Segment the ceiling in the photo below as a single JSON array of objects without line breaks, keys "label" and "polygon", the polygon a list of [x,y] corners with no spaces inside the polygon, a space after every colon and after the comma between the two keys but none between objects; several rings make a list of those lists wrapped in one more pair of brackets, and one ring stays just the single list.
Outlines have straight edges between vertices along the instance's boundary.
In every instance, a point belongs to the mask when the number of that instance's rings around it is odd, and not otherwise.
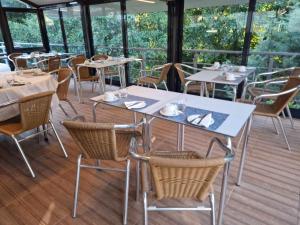
[{"label": "ceiling", "polygon": [[73,0],[28,0],[28,2],[31,2],[35,4],[36,5],[40,5],[38,6],[45,5],[56,4],[70,2]]}]

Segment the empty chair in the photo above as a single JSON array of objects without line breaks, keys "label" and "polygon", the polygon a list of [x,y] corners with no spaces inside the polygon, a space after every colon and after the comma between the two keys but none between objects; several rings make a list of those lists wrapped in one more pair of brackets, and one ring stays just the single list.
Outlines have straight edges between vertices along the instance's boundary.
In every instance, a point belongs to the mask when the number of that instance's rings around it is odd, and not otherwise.
[{"label": "empty chair", "polygon": [[61,65],[61,58],[58,56],[52,56],[54,57],[50,57],[47,59],[42,60],[38,62],[37,63],[37,67],[41,69],[42,71],[47,72],[51,72],[59,69]]},{"label": "empty chair", "polygon": [[[157,89],[157,87],[159,84],[163,84],[165,89],[168,90],[166,82],[167,82],[167,79],[168,73],[172,65],[172,63],[168,63],[161,66],[155,66],[150,70],[141,70],[140,75],[140,77],[137,82],[137,85],[141,85],[143,86],[145,85],[149,87],[152,85]],[[160,71],[160,75],[159,76],[155,76],[155,72],[156,73]],[[150,73],[150,74],[146,74],[148,73]]]},{"label": "empty chair", "polygon": [[28,68],[27,61],[26,59],[18,59],[17,57],[22,55],[22,53],[12,53],[8,55],[8,58],[10,62],[12,62],[15,68],[15,70],[22,69],[26,69]]},{"label": "empty chair", "polygon": [[[284,87],[280,92],[271,94],[263,94],[255,97],[252,104],[256,104],[256,108],[254,112],[254,115],[264,116],[272,118],[272,120],[275,119],[278,121],[286,143],[289,150],[291,150],[286,134],[285,130],[282,123],[280,116],[279,116],[282,111],[287,107],[289,102],[296,96],[300,89],[300,76],[296,77],[289,77],[289,78]],[[262,100],[266,99],[275,98],[276,96],[276,98],[272,104],[268,104],[262,101]],[[274,125],[277,131],[277,129],[276,124],[274,124]]]},{"label": "empty chair", "polygon": [[[94,86],[95,82],[98,82],[99,78],[99,76],[97,75],[93,75],[88,67],[83,67],[85,66],[78,67],[78,64],[82,64],[86,61],[86,57],[82,55],[80,55],[70,59],[68,63],[68,67],[71,69],[74,76],[75,87],[80,101],[80,99],[82,95],[82,91],[81,82],[87,82],[85,81],[92,82],[93,82],[92,88],[92,92],[94,90]],[[79,88],[78,86],[77,84],[79,84]]]},{"label": "empty chair", "polygon": [[[80,148],[81,153],[78,157],[77,164],[77,170],[74,200],[73,217],[76,217],[80,176],[81,168],[85,168],[96,169],[119,172],[123,172],[125,175],[124,210],[123,215],[123,224],[127,224],[128,198],[129,185],[130,165],[129,150],[132,137],[140,138],[141,134],[137,131],[132,131],[140,125],[121,125],[97,123],[89,123],[69,121],[66,121],[62,123],[67,129],[76,143]],[[99,165],[99,161],[113,161],[121,163],[125,161],[126,165],[124,169],[110,168],[104,167],[98,166],[83,164],[82,159],[95,159]]]},{"label": "empty chair", "polygon": [[[53,130],[66,159],[68,156],[60,139],[52,122],[49,118],[49,114],[52,97],[54,92],[49,91],[45,92],[28,96],[16,101],[11,102],[1,106],[0,107],[1,108],[14,104],[19,104],[20,117],[14,118],[0,123],[0,133],[8,136],[12,138],[16,145],[31,174],[33,178],[35,175],[21,147],[20,142],[40,134],[40,133],[44,133],[44,135],[47,135],[47,131],[51,129]],[[25,138],[19,137],[19,135],[27,131],[38,128],[41,126],[44,126],[44,130],[30,135]],[[50,129],[45,127],[50,123]]]},{"label": "empty chair", "polygon": [[[143,192],[144,214],[144,225],[148,225],[148,211],[181,211],[185,210],[210,211],[212,225],[216,225],[215,218],[215,202],[213,185],[216,177],[224,166],[224,171],[223,176],[227,176],[228,168],[225,164],[233,160],[234,156],[230,149],[225,146],[219,139],[215,138],[212,141],[208,150],[206,157],[202,157],[197,153],[193,151],[184,151],[178,152],[166,151],[162,152],[158,151],[147,153],[143,155],[139,155],[132,151],[131,153],[134,158],[143,161],[142,166],[142,182]],[[186,207],[159,207],[148,201],[151,200],[151,196],[157,201],[164,199],[195,199],[199,200],[200,204],[194,207],[184,208]],[[214,143],[218,143],[221,149],[226,152],[225,157],[210,157],[211,151]],[[205,201],[209,196],[209,206],[206,206]],[[150,186],[151,180],[153,180],[154,188]]]},{"label": "empty chair", "polygon": [[[122,77],[121,79],[120,75],[121,77],[120,70],[115,66],[113,67],[107,67],[103,68],[103,72],[106,79],[107,77],[110,81],[110,86],[112,86],[112,82],[114,77],[118,77],[120,82],[121,82]],[[104,54],[97,54],[99,55],[94,55],[91,59],[91,60],[96,61],[102,60],[106,60],[110,57]]]},{"label": "empty chair", "polygon": [[69,104],[70,108],[72,109],[75,114],[76,117],[80,116],[79,115],[77,111],[71,102],[68,98],[68,95],[70,80],[72,76],[72,71],[68,68],[59,68],[61,69],[51,72],[54,73],[57,75],[58,86],[57,87],[56,93],[60,102],[59,105],[59,106],[63,112],[67,117],[71,117],[69,115],[62,105],[61,102],[65,102]]},{"label": "empty chair", "polygon": [[[195,73],[201,71],[202,69],[197,68],[189,66],[189,65],[178,63],[177,63],[174,65],[177,71],[184,93],[195,93],[199,94],[201,90],[201,83],[197,82],[186,81],[185,78],[189,76],[194,75],[189,71],[193,71]],[[206,92],[206,96],[209,96],[207,88],[205,88]]]}]

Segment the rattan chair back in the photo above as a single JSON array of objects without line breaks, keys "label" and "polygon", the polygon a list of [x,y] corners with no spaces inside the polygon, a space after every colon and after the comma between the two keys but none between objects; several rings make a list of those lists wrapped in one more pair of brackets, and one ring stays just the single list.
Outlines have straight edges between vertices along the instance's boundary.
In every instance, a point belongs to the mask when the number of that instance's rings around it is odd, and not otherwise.
[{"label": "rattan chair back", "polygon": [[76,143],[80,148],[82,152],[84,158],[89,159],[112,160],[119,161],[117,149],[116,137],[116,133],[113,124],[91,123],[82,122],[74,121],[66,121],[62,123],[67,129]]},{"label": "rattan chair back", "polygon": [[292,72],[291,75],[292,76],[300,76],[300,67],[295,67]]},{"label": "rattan chair back", "polygon": [[20,99],[19,103],[19,107],[21,118],[22,130],[25,131],[33,129],[46,124],[49,122],[49,115],[52,97],[54,93],[53,91],[47,91],[49,92],[45,92],[32,95]]},{"label": "rattan chair back", "polygon": [[[275,109],[277,114],[280,113],[297,94],[299,90],[300,89],[297,89],[293,92],[291,92],[287,94],[279,96],[278,97],[273,104],[274,109]],[[282,91],[287,91],[291,89],[295,88],[300,85],[300,76],[290,76],[288,80]]]},{"label": "rattan chair back", "polygon": [[102,54],[97,54],[99,55],[95,55],[91,58],[95,61],[100,60],[107,60],[108,59],[108,55]]},{"label": "rattan chair back", "polygon": [[55,71],[53,70],[58,70],[60,68],[61,64],[61,58],[58,56],[53,56],[55,57],[50,57],[48,60],[48,72]]},{"label": "rattan chair back", "polygon": [[57,78],[58,82],[59,82],[56,93],[60,101],[67,100],[68,96],[69,86],[72,74],[72,71],[68,68],[62,68],[58,70]]},{"label": "rattan chair back", "polygon": [[165,198],[195,198],[201,201],[205,199],[211,190],[211,187],[220,170],[222,169],[225,163],[224,158],[197,159],[190,156],[186,159],[173,157],[173,158],[160,157],[156,156],[151,156],[149,162],[155,186],[156,192],[156,196],[158,200]]},{"label": "rattan chair back", "polygon": [[184,85],[186,81],[185,80],[185,75],[183,71],[182,67],[180,63],[177,63],[174,65],[176,69],[180,80],[182,85]]},{"label": "rattan chair back", "polygon": [[78,64],[80,64],[84,63],[87,58],[85,56],[81,55],[75,57],[71,59],[70,60],[69,64],[73,69],[73,70],[77,77],[79,77],[80,74],[80,79],[89,78],[90,76],[89,68],[85,67],[80,67],[79,70],[79,75],[77,74],[78,72],[77,67],[78,69]]},{"label": "rattan chair back", "polygon": [[172,63],[166,63],[168,64],[164,64],[162,69],[160,75],[158,83],[162,82],[163,81],[167,82],[167,79],[168,73],[172,65]]},{"label": "rattan chair back", "polygon": [[17,59],[15,58],[19,56],[23,54],[21,53],[12,53],[8,55],[9,62],[10,61],[11,61],[16,69],[21,68],[28,68],[27,64],[27,60],[25,59]]}]

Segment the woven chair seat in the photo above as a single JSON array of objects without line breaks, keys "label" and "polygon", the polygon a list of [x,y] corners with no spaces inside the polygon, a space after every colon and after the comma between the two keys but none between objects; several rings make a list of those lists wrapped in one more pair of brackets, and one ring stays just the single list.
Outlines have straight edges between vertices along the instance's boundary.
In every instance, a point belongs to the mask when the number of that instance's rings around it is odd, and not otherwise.
[{"label": "woven chair seat", "polygon": [[[87,77],[80,77],[80,81],[95,81],[99,80],[99,76],[91,76]],[[79,80],[78,77],[77,80]]]},{"label": "woven chair seat", "polygon": [[145,77],[141,77],[138,82],[144,84],[152,83],[157,84],[159,83],[159,77],[147,76]]},{"label": "woven chair seat", "polygon": [[22,119],[18,116],[11,119],[1,122],[0,123],[0,133],[7,135],[17,135],[23,132],[24,132],[22,128],[21,120]]}]

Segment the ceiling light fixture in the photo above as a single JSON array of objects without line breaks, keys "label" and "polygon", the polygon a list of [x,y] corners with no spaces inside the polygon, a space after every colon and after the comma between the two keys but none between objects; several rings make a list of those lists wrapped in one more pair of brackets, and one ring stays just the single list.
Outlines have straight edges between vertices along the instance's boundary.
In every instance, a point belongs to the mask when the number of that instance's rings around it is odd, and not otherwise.
[{"label": "ceiling light fixture", "polygon": [[147,3],[151,3],[152,4],[157,3],[155,1],[147,0],[135,0],[137,1]]}]

